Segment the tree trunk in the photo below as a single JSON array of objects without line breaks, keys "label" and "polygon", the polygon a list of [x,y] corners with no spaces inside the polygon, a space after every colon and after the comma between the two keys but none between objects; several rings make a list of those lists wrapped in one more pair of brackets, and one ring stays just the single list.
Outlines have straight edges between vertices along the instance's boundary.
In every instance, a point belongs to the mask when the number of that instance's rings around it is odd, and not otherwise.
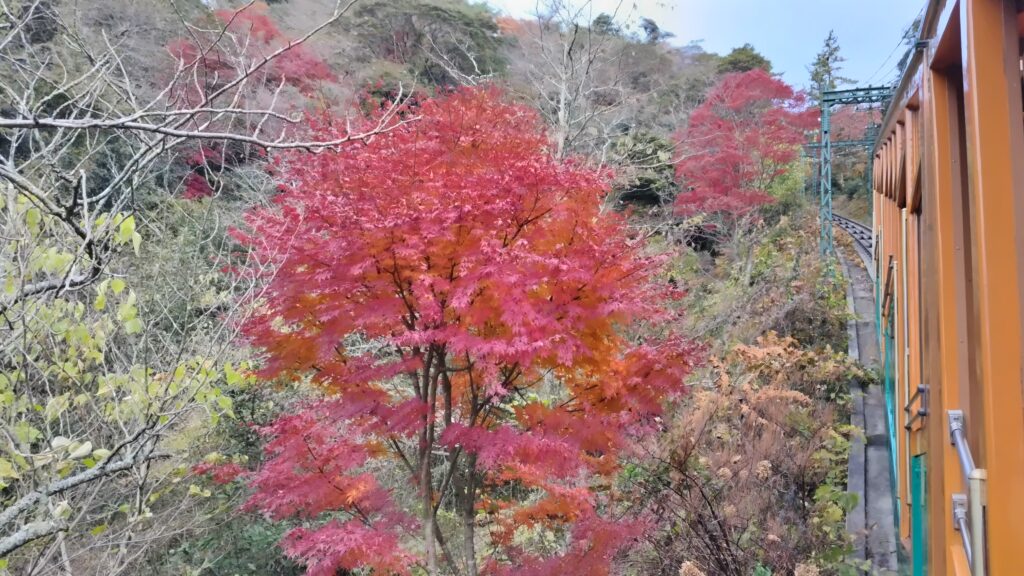
[{"label": "tree trunk", "polygon": [[478,573],[477,568],[475,554],[475,520],[472,514],[464,515],[463,533],[466,561],[467,572],[468,576],[477,576]]},{"label": "tree trunk", "polygon": [[424,542],[426,548],[427,562],[427,570],[430,575],[437,574],[436,536],[434,529],[434,517],[432,501],[432,492],[429,487],[431,480],[429,465],[429,460],[425,458],[424,462],[422,476],[422,481],[425,487],[423,494],[423,510]]},{"label": "tree trunk", "polygon": [[424,426],[421,432],[420,461],[420,486],[422,490],[422,516],[424,535],[424,543],[427,560],[427,572],[432,575],[438,574],[436,531],[435,530],[436,521],[433,503],[433,482],[431,464],[432,449],[435,441],[435,419],[437,404],[438,381],[444,364],[443,354],[436,350],[429,350],[423,371],[424,383],[424,400],[429,406],[423,422]]},{"label": "tree trunk", "polygon": [[466,471],[461,493],[461,505],[463,525],[463,543],[467,576],[477,576],[478,572],[475,553],[475,466],[476,456],[470,453],[467,458]]}]

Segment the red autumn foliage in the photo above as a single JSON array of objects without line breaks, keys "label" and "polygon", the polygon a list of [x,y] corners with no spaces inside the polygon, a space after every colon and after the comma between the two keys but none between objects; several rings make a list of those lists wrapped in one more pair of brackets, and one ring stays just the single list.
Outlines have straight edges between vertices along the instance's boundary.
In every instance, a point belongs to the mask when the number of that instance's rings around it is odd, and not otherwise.
[{"label": "red autumn foliage", "polygon": [[[194,76],[201,82],[208,83],[207,89],[214,89],[237,79],[240,67],[252,69],[265,58],[288,45],[292,40],[283,34],[268,13],[266,4],[257,2],[240,10],[216,10],[214,15],[226,31],[226,38],[211,38],[206,40],[212,47],[193,37],[175,39],[166,46],[170,54],[184,67],[196,66]],[[304,93],[312,91],[321,83],[334,78],[329,66],[302,43],[292,47],[262,67],[256,77],[265,86],[273,89],[282,84],[294,87]],[[176,95],[190,105],[196,105],[201,97],[191,79],[183,84],[185,93]]]},{"label": "red autumn foliage", "polygon": [[[220,107],[211,105],[210,96],[222,91],[219,102],[231,101],[233,107],[261,110],[271,102],[278,102],[283,108],[300,107],[310,102],[314,92],[325,83],[335,80],[329,66],[303,43],[291,45],[293,41],[283,33],[268,13],[268,6],[260,1],[236,10],[214,10],[217,26],[203,25],[195,26],[193,35],[168,42],[167,49],[175,61],[174,69],[168,71],[172,85],[167,94],[168,106],[182,109]],[[265,149],[234,142],[185,144],[194,148],[181,158],[189,173],[186,177],[183,198],[193,200],[213,196],[219,173],[251,162],[265,159]],[[275,118],[252,114],[243,120],[253,133],[289,132],[293,127]],[[214,131],[228,120],[224,115],[213,111],[195,113],[193,122]],[[237,117],[231,116],[232,131],[240,129]]]},{"label": "red autumn foliage", "polygon": [[[665,304],[681,295],[655,277],[661,261],[645,255],[642,243],[630,238],[621,216],[600,211],[608,177],[573,161],[553,160],[538,115],[526,107],[508,103],[496,88],[466,89],[416,104],[417,121],[398,126],[362,144],[314,156],[296,154],[283,160],[279,173],[285,183],[272,208],[254,210],[247,216],[248,230],[235,233],[267,274],[267,288],[245,333],[266,354],[262,377],[307,379],[322,389],[326,397],[267,427],[267,461],[251,482],[255,492],[247,506],[275,518],[315,518],[323,512],[343,513],[348,520],[292,531],[284,540],[285,551],[317,574],[361,567],[381,573],[401,573],[436,563],[437,510],[447,509],[463,522],[459,542],[485,540],[462,560],[468,563],[487,550],[482,569],[492,573],[608,574],[614,558],[646,525],[636,519],[604,517],[613,503],[606,489],[622,458],[653,432],[664,402],[680,394],[696,353],[690,342],[663,329],[679,314]],[[518,548],[512,535],[529,527],[544,527],[568,537],[561,556],[539,558]],[[421,500],[417,508],[399,510],[390,487],[377,474],[385,461],[404,467]],[[313,130],[330,139],[342,129],[324,122]],[[423,534],[414,546],[408,545],[413,524]]]},{"label": "red autumn foliage", "polygon": [[676,172],[685,190],[677,196],[675,207],[678,214],[688,216],[700,213],[722,214],[733,217],[741,216],[773,201],[768,192],[772,184],[799,156],[806,131],[814,129],[817,123],[817,111],[806,108],[805,97],[777,78],[760,69],[725,75],[708,95],[704,103],[693,112],[684,136]]},{"label": "red autumn foliage", "polygon": [[831,116],[831,124],[832,132],[831,137],[833,141],[846,140],[860,140],[864,139],[871,123],[881,123],[881,114],[880,110],[854,106],[843,106],[833,109]]},{"label": "red autumn foliage", "polygon": [[191,172],[186,178],[184,183],[185,187],[182,197],[188,200],[196,200],[208,197],[213,196],[214,191],[206,178],[201,174],[197,172]]},{"label": "red autumn foliage", "polygon": [[246,474],[246,470],[236,463],[216,463],[205,462],[194,465],[192,468],[193,473],[200,475],[209,475],[213,482],[217,484],[227,484]]},{"label": "red autumn foliage", "polygon": [[299,528],[290,531],[283,540],[282,547],[289,556],[305,563],[309,576],[335,576],[341,570],[351,570],[363,566],[372,566],[376,574],[407,574],[415,561],[413,557],[401,551],[397,535],[393,532],[375,529],[358,520],[339,521],[335,520],[314,530]]}]

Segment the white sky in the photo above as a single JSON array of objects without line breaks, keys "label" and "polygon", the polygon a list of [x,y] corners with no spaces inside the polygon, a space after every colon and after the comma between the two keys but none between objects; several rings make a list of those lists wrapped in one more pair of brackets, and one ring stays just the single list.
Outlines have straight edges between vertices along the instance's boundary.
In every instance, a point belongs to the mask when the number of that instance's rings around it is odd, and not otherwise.
[{"label": "white sky", "polygon": [[[621,0],[590,0],[589,12],[595,17],[602,12],[612,13],[619,5],[620,22],[630,20],[635,24],[642,17],[652,18],[662,29],[677,35],[671,42],[681,44],[699,41],[706,50],[723,54],[745,43],[750,43],[773,62],[776,71],[782,73],[787,82],[803,88],[807,81],[806,67],[818,52],[830,29],[835,29],[844,55],[847,59],[843,74],[856,80],[862,85],[883,83],[895,77],[895,66],[905,48],[895,50],[904,30],[922,10],[925,0]],[[506,14],[518,17],[527,17],[536,12],[537,0],[485,0],[493,7]],[[580,5],[588,0],[575,0]]]}]

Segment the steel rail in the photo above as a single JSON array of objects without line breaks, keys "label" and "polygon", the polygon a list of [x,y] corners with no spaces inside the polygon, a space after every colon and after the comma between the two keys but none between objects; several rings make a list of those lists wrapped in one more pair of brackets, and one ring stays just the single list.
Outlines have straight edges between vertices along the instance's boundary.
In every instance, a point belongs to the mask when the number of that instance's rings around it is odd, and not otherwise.
[{"label": "steel rail", "polygon": [[833,220],[839,227],[847,232],[854,240],[859,245],[869,254],[871,254],[873,234],[869,228],[857,222],[841,216],[833,214]]}]

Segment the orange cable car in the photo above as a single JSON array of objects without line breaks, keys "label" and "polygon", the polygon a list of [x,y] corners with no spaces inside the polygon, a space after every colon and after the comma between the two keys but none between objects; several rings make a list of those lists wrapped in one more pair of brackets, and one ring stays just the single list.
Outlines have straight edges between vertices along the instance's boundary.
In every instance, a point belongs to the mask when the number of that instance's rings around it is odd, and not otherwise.
[{"label": "orange cable car", "polygon": [[1022,100],[1024,0],[932,0],[926,8],[920,41],[888,111],[875,146],[873,184],[876,279],[880,279],[877,302],[887,304],[879,313],[884,334],[882,356],[893,360],[886,371],[887,388],[894,411],[894,459],[898,528],[915,575],[1024,576],[1024,249],[1024,118]]}]

